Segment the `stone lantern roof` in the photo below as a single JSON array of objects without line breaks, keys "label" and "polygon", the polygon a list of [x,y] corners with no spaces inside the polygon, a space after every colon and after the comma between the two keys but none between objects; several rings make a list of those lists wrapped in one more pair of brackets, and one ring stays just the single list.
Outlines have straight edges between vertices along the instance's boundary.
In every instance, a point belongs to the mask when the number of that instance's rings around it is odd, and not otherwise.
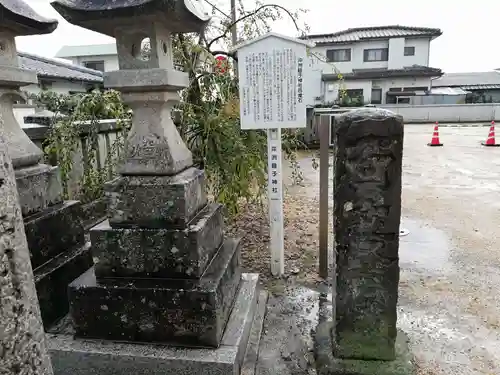
[{"label": "stone lantern roof", "polygon": [[1,27],[13,30],[14,34],[17,36],[23,36],[39,34],[48,34],[54,31],[57,27],[59,21],[52,19],[48,19],[39,15],[28,5],[22,1],[18,0],[0,0],[0,23]]},{"label": "stone lantern roof", "polygon": [[135,24],[146,22],[162,22],[169,31],[182,33],[199,32],[208,23],[210,17],[199,0],[116,0],[112,1],[96,0],[92,1],[86,0],[56,0],[50,4],[70,23],[114,37],[116,27],[129,25],[131,21]]}]

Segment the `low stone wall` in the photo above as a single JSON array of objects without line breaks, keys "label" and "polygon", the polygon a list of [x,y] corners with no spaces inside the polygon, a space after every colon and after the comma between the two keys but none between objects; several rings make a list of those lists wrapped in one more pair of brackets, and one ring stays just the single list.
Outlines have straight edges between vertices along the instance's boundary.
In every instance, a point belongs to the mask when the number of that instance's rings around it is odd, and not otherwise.
[{"label": "low stone wall", "polygon": [[[86,168],[91,167],[84,162],[85,159],[83,151],[90,132],[90,126],[98,126],[97,133],[98,148],[97,159],[93,167],[100,170],[106,166],[106,160],[112,149],[114,142],[122,131],[116,120],[100,120],[97,124],[83,123],[77,124],[80,128],[80,144],[74,156],[74,161],[69,183],[68,182],[70,199],[79,199],[80,181]],[[42,149],[44,148],[44,143],[50,130],[50,126],[35,124],[24,124],[23,128],[25,132],[32,140],[36,145]]]},{"label": "low stone wall", "polygon": [[456,123],[500,121],[500,103],[489,103],[487,104],[460,104],[438,105],[421,105],[417,106],[409,105],[390,105],[376,106],[384,108],[403,116],[405,123],[426,123],[441,122]]},{"label": "low stone wall", "polygon": [[24,120],[23,122],[24,117],[32,115],[36,113],[36,107],[35,105],[27,104],[14,104],[13,106],[13,110],[14,116],[20,125],[24,122]]}]

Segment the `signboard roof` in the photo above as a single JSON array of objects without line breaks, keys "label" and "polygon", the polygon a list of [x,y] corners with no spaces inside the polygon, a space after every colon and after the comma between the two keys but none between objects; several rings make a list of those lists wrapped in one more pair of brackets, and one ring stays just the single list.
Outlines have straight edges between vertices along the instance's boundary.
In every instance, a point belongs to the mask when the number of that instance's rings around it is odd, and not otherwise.
[{"label": "signboard roof", "polygon": [[304,45],[307,47],[314,47],[316,43],[309,42],[305,40],[300,39],[291,37],[277,33],[273,32],[269,32],[254,39],[247,41],[241,43],[233,47],[230,52],[233,53],[241,49],[270,37],[274,37],[280,39],[281,39],[299,44]]}]

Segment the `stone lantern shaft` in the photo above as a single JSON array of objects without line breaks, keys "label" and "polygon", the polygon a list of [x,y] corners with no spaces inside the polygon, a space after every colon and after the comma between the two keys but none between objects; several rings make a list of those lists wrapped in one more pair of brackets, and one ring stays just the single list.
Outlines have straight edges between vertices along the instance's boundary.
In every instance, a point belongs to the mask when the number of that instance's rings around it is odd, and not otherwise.
[{"label": "stone lantern shaft", "polygon": [[28,5],[18,0],[0,0],[0,114],[4,120],[4,131],[10,157],[15,171],[22,212],[24,216],[36,212],[61,201],[61,185],[56,167],[40,164],[43,154],[41,150],[30,140],[16,120],[13,111],[13,105],[15,101],[22,98],[20,87],[39,83],[35,72],[19,68],[15,39],[16,36],[21,36],[51,33],[57,26],[57,21],[43,18],[35,13]]},{"label": "stone lantern shaft", "polygon": [[33,270],[21,213],[21,208],[26,212],[44,204],[43,198],[40,199],[25,188],[35,174],[41,179],[53,170],[38,165],[42,155],[41,151],[28,138],[15,119],[13,112],[13,101],[20,96],[19,87],[28,84],[37,83],[36,73],[19,69],[15,40],[15,36],[51,33],[56,27],[58,22],[40,17],[26,4],[20,0],[0,0],[0,234],[0,332],[1,346],[0,374],[13,374],[53,375],[53,371],[47,349],[41,315],[34,280]]}]

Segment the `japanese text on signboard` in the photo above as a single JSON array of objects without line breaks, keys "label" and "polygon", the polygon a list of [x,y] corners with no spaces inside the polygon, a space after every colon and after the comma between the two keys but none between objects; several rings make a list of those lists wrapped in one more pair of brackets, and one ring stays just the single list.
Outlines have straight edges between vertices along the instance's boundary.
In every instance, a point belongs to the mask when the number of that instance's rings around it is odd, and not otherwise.
[{"label": "japanese text on signboard", "polygon": [[269,191],[271,200],[277,200],[281,198],[281,193],[280,172],[281,166],[280,153],[278,148],[280,144],[280,140],[277,137],[278,133],[276,129],[270,129],[270,138],[271,143],[269,149],[269,183],[270,187]]},{"label": "japanese text on signboard", "polygon": [[275,126],[281,123],[290,123],[300,120],[299,112],[305,110],[302,106],[303,100],[303,80],[304,58],[297,55],[293,48],[285,48],[247,54],[244,59],[244,70],[243,74],[245,83],[242,89],[242,117],[250,116],[254,123],[268,123]]}]

